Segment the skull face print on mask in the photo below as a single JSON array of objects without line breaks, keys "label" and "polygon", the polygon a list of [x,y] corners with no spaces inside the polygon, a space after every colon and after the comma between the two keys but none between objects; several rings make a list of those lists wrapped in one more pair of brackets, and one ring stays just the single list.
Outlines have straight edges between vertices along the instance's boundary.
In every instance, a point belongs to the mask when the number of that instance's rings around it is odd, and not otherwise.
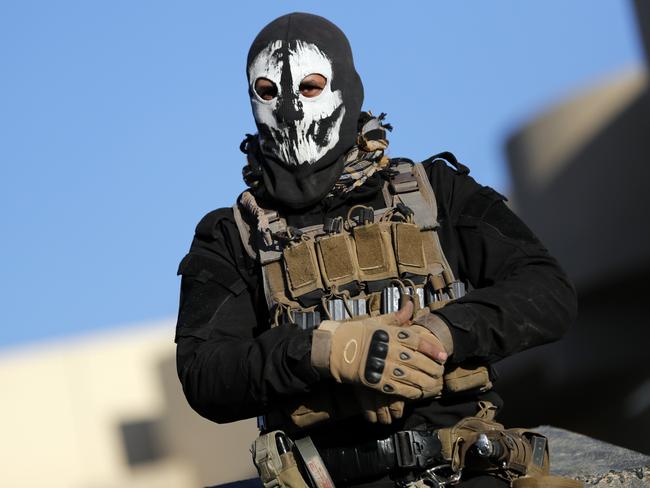
[{"label": "skull face print on mask", "polygon": [[[289,165],[313,164],[337,144],[342,121],[345,114],[345,109],[340,90],[332,90],[333,71],[330,59],[316,45],[296,39],[295,41],[273,41],[255,57],[249,68],[250,92],[253,111],[258,126],[262,152],[273,156]],[[310,75],[320,75],[325,82],[325,87],[315,96],[306,96],[301,93],[301,82]],[[262,94],[255,84],[264,79],[269,89]]]},{"label": "skull face print on mask", "polygon": [[257,190],[262,197],[273,200],[289,208],[305,208],[322,200],[328,193],[342,174],[345,154],[355,144],[363,96],[363,86],[355,67],[349,42],[342,31],[327,19],[307,13],[291,13],[275,19],[264,27],[252,42],[246,61],[248,91],[257,130],[253,153],[259,167],[262,182]]}]

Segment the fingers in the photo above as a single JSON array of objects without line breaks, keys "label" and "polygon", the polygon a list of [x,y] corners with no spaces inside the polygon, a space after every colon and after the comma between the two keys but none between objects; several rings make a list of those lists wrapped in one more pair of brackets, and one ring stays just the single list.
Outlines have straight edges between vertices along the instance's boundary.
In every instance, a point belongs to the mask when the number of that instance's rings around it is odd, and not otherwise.
[{"label": "fingers", "polygon": [[425,336],[420,338],[420,341],[417,348],[417,351],[442,364],[448,359],[448,355],[441,343],[436,339],[433,340]]},{"label": "fingers", "polygon": [[413,314],[414,306],[412,301],[408,300],[395,314],[395,318],[397,322],[396,325],[401,326],[407,325],[409,324]]},{"label": "fingers", "polygon": [[408,379],[413,382],[413,384],[417,386],[420,391],[420,398],[428,398],[437,396],[441,393],[443,386],[443,381],[441,377],[433,377],[418,371],[412,371]]},{"label": "fingers", "polygon": [[378,423],[386,425],[388,425],[392,423],[392,419],[389,408],[386,406],[379,406],[376,410],[376,415]]},{"label": "fingers", "polygon": [[399,327],[409,325],[412,317],[413,311],[413,304],[409,299],[409,301],[396,312],[395,312],[377,317],[384,325],[398,326]]},{"label": "fingers", "polygon": [[420,353],[403,348],[399,349],[397,358],[390,353],[386,361],[381,388],[384,392],[405,397],[409,399],[419,399],[423,397],[429,397],[438,395],[442,388],[442,378],[444,367]]},{"label": "fingers", "polygon": [[440,378],[444,373],[444,368],[440,363],[421,353],[404,347],[396,347],[388,353],[386,368],[390,366],[400,368],[404,370],[409,370],[420,371],[434,378]]},{"label": "fingers", "polygon": [[403,400],[396,400],[392,402],[391,402],[389,406],[389,410],[391,415],[393,419],[398,419],[402,418],[404,410],[404,405],[405,405]]},{"label": "fingers", "polygon": [[378,421],[377,413],[373,410],[368,409],[366,408],[363,412],[364,417],[368,422],[373,423],[377,423]]},{"label": "fingers", "polygon": [[388,425],[392,423],[393,418],[401,418],[402,414],[398,407],[393,406],[394,403],[404,403],[394,401],[394,397],[380,393],[374,390],[364,388],[355,392],[363,412],[364,419],[371,423],[376,423]]}]

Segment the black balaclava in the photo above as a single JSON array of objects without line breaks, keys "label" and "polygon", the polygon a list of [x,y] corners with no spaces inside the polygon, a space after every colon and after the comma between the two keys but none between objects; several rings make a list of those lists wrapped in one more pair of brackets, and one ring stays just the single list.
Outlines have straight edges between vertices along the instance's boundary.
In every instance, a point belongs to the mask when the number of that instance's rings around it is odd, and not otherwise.
[{"label": "black balaclava", "polygon": [[[363,99],[363,86],[355,69],[350,45],[344,33],[334,24],[319,16],[302,13],[293,13],[278,18],[262,29],[253,42],[247,57],[247,71],[252,108],[258,130],[260,158],[264,186],[270,197],[290,208],[301,208],[313,205],[324,197],[332,188],[342,173],[344,153],[354,145],[357,132],[357,124]],[[323,75],[327,80],[326,86],[318,96],[309,99],[300,94],[299,85],[303,77],[315,73]],[[257,78],[267,78],[277,85],[277,95],[271,100],[264,100],[254,90]]]}]

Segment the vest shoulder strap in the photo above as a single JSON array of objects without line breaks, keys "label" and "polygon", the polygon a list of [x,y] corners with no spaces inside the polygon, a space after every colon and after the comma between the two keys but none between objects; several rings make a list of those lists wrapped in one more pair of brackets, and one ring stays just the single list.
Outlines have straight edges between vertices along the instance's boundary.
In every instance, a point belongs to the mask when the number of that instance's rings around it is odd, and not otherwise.
[{"label": "vest shoulder strap", "polygon": [[[383,189],[383,193],[387,208],[393,207],[398,203],[402,203],[411,209],[414,214],[414,222],[423,230],[434,230],[438,228],[437,215],[437,204],[435,194],[422,164],[417,164],[405,158],[394,159],[392,167],[394,171],[388,183]],[[281,252],[276,243],[262,239],[264,231],[273,233],[286,232],[287,228],[286,221],[278,215],[276,211],[267,210],[257,206],[254,197],[248,192],[244,192],[239,197],[233,207],[234,218],[247,254],[252,258],[258,260],[263,264],[281,259]],[[377,216],[382,215],[380,211]]]},{"label": "vest shoulder strap", "polygon": [[232,208],[236,225],[246,252],[252,258],[259,261],[262,265],[281,259],[281,253],[278,243],[273,240],[271,235],[286,232],[287,226],[285,219],[280,216],[277,211],[265,209],[257,205],[256,200],[250,192],[244,191],[238,198]]},{"label": "vest shoulder strap", "polygon": [[390,184],[390,193],[394,196],[389,206],[394,206],[397,202],[401,202],[410,208],[414,214],[414,222],[423,230],[433,230],[438,227],[437,216],[437,204],[435,195],[425,170],[422,164],[418,164],[406,159],[399,159],[394,167],[396,173],[391,177]]},{"label": "vest shoulder strap", "polygon": [[257,253],[252,243],[253,236],[252,227],[249,223],[245,221],[240,206],[239,202],[241,195],[240,196],[232,207],[235,221],[244,248],[247,254],[253,259],[257,259]]}]

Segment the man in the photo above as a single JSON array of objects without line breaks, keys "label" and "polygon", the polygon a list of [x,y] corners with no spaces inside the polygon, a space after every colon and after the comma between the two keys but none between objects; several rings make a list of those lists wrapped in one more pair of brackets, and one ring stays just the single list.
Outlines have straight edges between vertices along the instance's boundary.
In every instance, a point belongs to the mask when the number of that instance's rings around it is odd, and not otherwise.
[{"label": "man", "polygon": [[[489,418],[503,403],[492,389],[492,363],[506,356],[560,338],[576,315],[575,292],[560,267],[529,229],[509,210],[500,194],[475,182],[449,152],[415,165],[404,159],[389,160],[385,155],[387,123],[361,110],[363,90],[346,36],[333,24],[318,16],[296,13],[275,19],[258,34],[250,49],[247,62],[249,92],[258,134],[247,137],[241,147],[249,159],[243,173],[249,188],[234,207],[214,210],[199,222],[192,246],[178,269],[183,278],[176,338],[178,371],[188,402],[201,415],[216,422],[228,422],[263,415],[263,431],[281,430],[294,439],[309,434],[337,485],[371,483],[392,487],[392,479],[410,482],[418,479],[430,461],[409,462],[400,451],[396,435],[440,437],[439,431],[469,417]],[[464,475],[459,486],[508,486],[502,479],[475,472]]]}]

